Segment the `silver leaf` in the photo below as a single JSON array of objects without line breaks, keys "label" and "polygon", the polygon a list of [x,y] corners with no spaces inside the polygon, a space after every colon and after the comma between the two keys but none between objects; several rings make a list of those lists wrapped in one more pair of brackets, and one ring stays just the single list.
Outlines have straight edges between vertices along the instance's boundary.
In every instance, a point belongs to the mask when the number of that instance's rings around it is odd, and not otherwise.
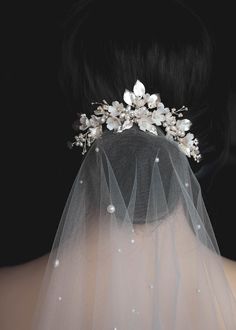
[{"label": "silver leaf", "polygon": [[131,106],[133,102],[134,97],[133,93],[126,89],[124,93],[123,98],[126,104],[130,105]]},{"label": "silver leaf", "polygon": [[138,80],[137,80],[133,88],[133,91],[136,96],[141,97],[145,94],[145,88],[143,84]]}]

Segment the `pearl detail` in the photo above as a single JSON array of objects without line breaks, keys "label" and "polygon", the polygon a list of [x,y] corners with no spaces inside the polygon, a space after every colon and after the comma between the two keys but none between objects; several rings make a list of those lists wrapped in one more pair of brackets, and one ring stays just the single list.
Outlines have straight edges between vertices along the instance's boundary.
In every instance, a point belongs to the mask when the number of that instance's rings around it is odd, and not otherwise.
[{"label": "pearl detail", "polygon": [[99,152],[99,148],[97,146],[95,149],[96,152]]},{"label": "pearl detail", "polygon": [[134,229],[130,230],[133,232],[131,233],[134,233]]},{"label": "pearl detail", "polygon": [[122,252],[122,249],[120,248],[119,247],[117,251],[120,253]]},{"label": "pearl detail", "polygon": [[201,291],[198,287],[197,292],[198,293],[202,292]]},{"label": "pearl detail", "polygon": [[54,268],[57,268],[59,265],[60,264],[59,259],[56,259],[54,263]]},{"label": "pearl detail", "polygon": [[83,180],[80,180],[79,183],[82,184],[83,184]]},{"label": "pearl detail", "polygon": [[159,160],[159,157],[156,157],[155,159],[155,163],[156,161],[158,164]]},{"label": "pearl detail", "polygon": [[108,204],[107,211],[109,213],[114,213],[115,211],[115,206],[111,204],[109,206]]},{"label": "pearl detail", "polygon": [[200,228],[201,230],[201,225],[199,223],[197,226],[198,231]]},{"label": "pearl detail", "polygon": [[187,181],[185,184],[186,187],[189,187],[189,183]]},{"label": "pearl detail", "polygon": [[139,313],[135,308],[132,308],[132,313],[140,314]]},{"label": "pearl detail", "polygon": [[152,290],[154,287],[154,285],[153,284],[149,284],[149,286]]},{"label": "pearl detail", "polygon": [[59,295],[58,300],[61,301],[62,299],[61,295],[60,297]]},{"label": "pearl detail", "polygon": [[132,238],[131,243],[134,244],[135,242],[134,238],[133,240]]}]

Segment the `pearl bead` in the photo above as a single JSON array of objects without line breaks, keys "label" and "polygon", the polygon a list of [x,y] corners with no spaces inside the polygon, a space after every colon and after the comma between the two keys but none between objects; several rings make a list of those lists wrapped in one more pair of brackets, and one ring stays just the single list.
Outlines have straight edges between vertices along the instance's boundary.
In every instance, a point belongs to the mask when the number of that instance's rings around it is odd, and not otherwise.
[{"label": "pearl bead", "polygon": [[134,244],[135,242],[134,238],[133,240],[132,238],[131,243]]},{"label": "pearl bead", "polygon": [[62,299],[61,295],[60,297],[59,295],[58,300],[61,301]]},{"label": "pearl bead", "polygon": [[135,307],[134,309],[133,307],[132,312],[135,313],[136,311]]},{"label": "pearl bead", "polygon": [[186,181],[185,186],[188,187],[189,185],[188,181],[187,183]]},{"label": "pearl bead", "polygon": [[122,252],[122,249],[120,248],[119,247],[117,251],[120,253]]},{"label": "pearl bead", "polygon": [[114,213],[115,211],[115,206],[111,204],[109,206],[108,204],[107,211],[109,213]]},{"label": "pearl bead", "polygon": [[199,223],[197,226],[198,231],[200,228],[201,230],[201,225]]},{"label": "pearl bead", "polygon": [[198,293],[202,292],[201,291],[198,287],[197,292]]},{"label": "pearl bead", "polygon": [[155,163],[156,161],[158,164],[159,160],[159,157],[156,157],[155,159]]},{"label": "pearl bead", "polygon": [[54,263],[54,268],[58,267],[60,263],[59,260],[60,259],[56,259]]},{"label": "pearl bead", "polygon": [[82,184],[83,184],[83,180],[80,180],[79,183]]},{"label": "pearl bead", "polygon": [[133,232],[131,233],[134,233],[134,229],[130,230]]},{"label": "pearl bead", "polygon": [[152,290],[154,287],[154,285],[153,284],[149,284],[149,286]]},{"label": "pearl bead", "polygon": [[99,152],[99,148],[97,146],[95,149],[96,152]]}]

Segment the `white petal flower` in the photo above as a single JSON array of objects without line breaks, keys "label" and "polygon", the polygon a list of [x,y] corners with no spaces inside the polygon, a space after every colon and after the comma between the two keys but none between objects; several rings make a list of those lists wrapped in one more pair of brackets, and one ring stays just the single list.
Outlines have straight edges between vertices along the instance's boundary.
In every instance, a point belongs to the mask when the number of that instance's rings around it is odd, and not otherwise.
[{"label": "white petal flower", "polygon": [[181,138],[180,141],[179,147],[189,158],[191,155],[191,150],[194,145],[194,135],[192,133],[188,133],[185,137]]},{"label": "white petal flower", "polygon": [[171,112],[167,112],[165,116],[165,120],[168,125],[168,126],[172,126],[176,124],[176,119],[172,114]]},{"label": "white petal flower", "polygon": [[125,103],[131,106],[132,105],[135,98],[135,97],[134,93],[133,93],[126,89],[123,96],[123,101],[124,99]]},{"label": "white petal flower", "polygon": [[155,134],[157,134],[157,131],[154,125],[152,125],[152,122],[150,117],[143,117],[137,120],[138,124],[138,125],[141,130],[145,131],[149,131]]},{"label": "white petal flower", "polygon": [[133,88],[133,93],[134,91],[135,96],[140,97],[140,98],[145,95],[145,86],[138,80],[137,80]]},{"label": "white petal flower", "polygon": [[142,107],[138,109],[135,109],[134,112],[136,118],[147,117],[149,114],[150,116],[150,113],[146,107]]},{"label": "white petal flower", "polygon": [[93,138],[94,139],[95,139],[99,138],[102,134],[102,126],[100,125],[98,126],[93,128],[89,128],[89,136]]},{"label": "white petal flower", "polygon": [[192,123],[191,122],[191,121],[187,119],[182,119],[184,120],[177,120],[176,125],[177,129],[181,131],[188,131],[190,128]]},{"label": "white petal flower", "polygon": [[112,101],[112,105],[115,109],[116,107],[116,109],[119,113],[123,111],[124,111],[125,108],[124,107],[123,103],[119,103],[118,101],[114,101],[113,103]]},{"label": "white petal flower", "polygon": [[133,103],[137,109],[138,108],[142,107],[146,104],[146,100],[145,99],[136,97],[133,102]]},{"label": "white petal flower", "polygon": [[111,116],[115,117],[119,115],[119,113],[115,107],[111,106],[109,106],[108,109],[109,113],[110,111]]},{"label": "white petal flower", "polygon": [[162,102],[159,102],[158,104],[158,108],[163,108],[164,109],[164,113],[166,114],[170,112],[170,110],[167,106],[166,108]]},{"label": "white petal flower", "polygon": [[82,114],[80,118],[80,123],[83,124],[79,126],[81,127],[79,127],[81,130],[85,130],[90,126],[90,122],[86,115],[87,114]]},{"label": "white petal flower", "polygon": [[90,121],[89,119],[90,123],[90,126],[95,127],[99,125],[100,125],[100,118],[94,115],[92,115]]},{"label": "white petal flower", "polygon": [[148,108],[152,109],[157,107],[158,97],[158,95],[157,94],[153,94],[147,98]]},{"label": "white petal flower", "polygon": [[158,109],[153,111],[152,114],[152,119],[154,123],[158,126],[162,125],[162,123],[165,119],[164,110],[165,109],[159,108]]},{"label": "white petal flower", "polygon": [[118,130],[118,129],[121,124],[120,120],[118,118],[114,117],[109,117],[106,122],[107,124],[107,128],[110,130]]}]

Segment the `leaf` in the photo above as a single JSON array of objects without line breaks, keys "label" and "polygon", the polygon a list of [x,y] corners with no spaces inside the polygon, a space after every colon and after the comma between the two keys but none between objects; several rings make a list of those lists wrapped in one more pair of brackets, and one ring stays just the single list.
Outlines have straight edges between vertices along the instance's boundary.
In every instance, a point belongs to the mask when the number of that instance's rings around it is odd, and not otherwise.
[{"label": "leaf", "polygon": [[136,96],[141,97],[145,94],[145,88],[143,84],[138,80],[137,80],[133,88],[133,91]]},{"label": "leaf", "polygon": [[123,98],[126,104],[130,105],[131,106],[133,102],[133,93],[126,89],[124,93]]}]

